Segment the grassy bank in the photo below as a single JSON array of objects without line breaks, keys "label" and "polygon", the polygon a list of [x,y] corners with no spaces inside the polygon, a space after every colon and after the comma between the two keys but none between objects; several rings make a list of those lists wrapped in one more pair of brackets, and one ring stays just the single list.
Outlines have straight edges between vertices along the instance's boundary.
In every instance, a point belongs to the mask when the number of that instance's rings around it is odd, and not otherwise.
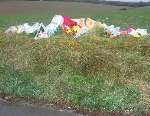
[{"label": "grassy bank", "polygon": [[[102,30],[95,30],[89,35],[83,35],[80,39],[76,40],[64,34],[58,34],[48,39],[38,40],[33,40],[32,36],[20,35],[6,35],[2,32],[6,27],[8,25],[15,24],[26,21],[31,22],[39,20],[48,23],[47,18],[54,16],[47,14],[39,15],[35,14],[26,15],[6,16],[0,17],[1,32],[0,35],[0,92],[16,96],[27,96],[42,99],[46,99],[50,101],[61,102],[69,104],[75,107],[99,111],[111,111],[131,113],[134,115],[140,115],[144,112],[149,112],[150,104],[149,87],[150,89],[150,39],[149,37],[138,39],[128,37],[124,37],[117,39],[109,39],[104,36]],[[126,11],[114,10],[104,10],[107,12],[99,11],[94,13],[83,14],[78,14],[78,16],[90,16],[97,20],[101,19],[107,23],[119,25],[126,27],[130,24],[140,27],[149,28],[149,19],[148,8],[130,9]],[[80,12],[85,12],[84,9]],[[73,16],[73,14],[69,13]]]},{"label": "grassy bank", "polygon": [[5,93],[13,95],[22,96],[29,96],[37,98],[47,99],[50,101],[66,101],[71,103],[78,107],[85,108],[89,108],[93,110],[119,111],[130,111],[139,112],[148,110],[149,104],[149,81],[150,73],[149,63],[150,59],[149,48],[149,41],[145,40],[126,39],[114,40],[110,40],[105,38],[97,37],[97,39],[94,37],[84,37],[78,41],[74,40],[61,38],[49,39],[35,41],[30,38],[23,36],[13,35],[15,36],[6,36],[2,34],[0,45],[1,49],[1,54],[0,59],[1,63],[0,70],[0,85],[0,89],[1,93]]}]

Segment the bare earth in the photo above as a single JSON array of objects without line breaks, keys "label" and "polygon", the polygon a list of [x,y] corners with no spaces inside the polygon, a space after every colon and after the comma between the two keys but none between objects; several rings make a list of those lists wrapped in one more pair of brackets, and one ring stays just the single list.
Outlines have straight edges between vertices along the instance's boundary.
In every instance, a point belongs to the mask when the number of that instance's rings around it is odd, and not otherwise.
[{"label": "bare earth", "polygon": [[98,11],[103,10],[103,11],[111,9],[118,9],[122,7],[120,6],[114,6],[98,4],[85,3],[67,2],[45,2],[47,1],[42,2],[38,1],[34,2],[20,1],[21,2],[16,1],[12,2],[0,2],[0,15],[10,15],[23,13],[46,12],[51,12],[60,14],[75,15],[80,12],[81,13],[88,14],[88,13],[90,9],[90,13],[98,13]]}]

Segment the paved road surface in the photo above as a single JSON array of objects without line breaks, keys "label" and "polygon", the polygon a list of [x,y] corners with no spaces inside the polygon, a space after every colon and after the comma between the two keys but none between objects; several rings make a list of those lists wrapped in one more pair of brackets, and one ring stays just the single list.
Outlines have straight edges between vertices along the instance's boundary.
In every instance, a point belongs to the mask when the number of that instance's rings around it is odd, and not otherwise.
[{"label": "paved road surface", "polygon": [[74,112],[68,111],[59,111],[55,109],[51,108],[47,109],[49,108],[42,108],[30,106],[17,104],[12,104],[6,103],[2,101],[0,101],[0,116],[78,116],[73,113]]}]

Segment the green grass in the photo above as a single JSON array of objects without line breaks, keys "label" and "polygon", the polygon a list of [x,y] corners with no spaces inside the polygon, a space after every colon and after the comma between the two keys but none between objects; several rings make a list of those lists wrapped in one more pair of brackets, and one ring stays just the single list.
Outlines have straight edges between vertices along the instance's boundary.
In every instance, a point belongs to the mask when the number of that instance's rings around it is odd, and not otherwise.
[{"label": "green grass", "polygon": [[[134,115],[141,115],[142,111],[149,112],[150,104],[149,90],[150,84],[150,37],[138,39],[126,37],[124,37],[117,39],[110,39],[105,37],[99,29],[95,31],[91,32],[91,35],[83,35],[80,39],[76,40],[63,34],[59,34],[49,39],[38,40],[34,41],[32,37],[23,35],[5,35],[2,31],[0,35],[0,92],[18,96],[26,96],[44,99],[51,101],[70,102],[73,106],[92,110],[105,111],[117,111],[130,112]],[[125,28],[129,24],[135,25],[137,27],[149,28],[149,14],[148,12],[149,8],[134,9],[130,9],[124,12],[117,10],[109,10],[104,13],[100,11],[94,14],[83,14],[83,16],[89,16],[98,19],[104,18],[104,20],[109,23],[120,25]],[[0,17],[1,31],[9,25],[19,23],[26,21],[32,22],[35,21],[44,21],[46,24],[48,17],[52,17],[52,15],[45,14],[41,15],[34,14],[29,16],[17,15],[17,17],[9,16],[4,16]],[[141,17],[136,18],[137,14]],[[108,17],[108,22],[105,18]]]},{"label": "green grass", "polygon": [[[124,11],[119,10],[119,8],[113,9],[112,7],[108,8],[107,9],[108,5],[106,8],[104,6],[103,10],[100,8],[96,10],[94,9],[89,12],[88,11],[87,9],[81,9],[83,8],[75,9],[73,6],[73,8],[75,11],[72,10],[68,11],[69,8],[67,7],[66,9],[64,8],[61,13],[75,18],[80,17],[90,17],[96,20],[99,20],[108,24],[113,24],[119,26],[120,26],[123,28],[125,28],[129,26],[133,26],[136,28],[145,28],[150,30],[149,19],[150,21],[149,7],[139,8],[128,8],[128,10]],[[45,24],[49,23],[50,19],[55,15],[53,14],[60,14],[60,12],[56,11],[55,12],[50,10],[51,11],[44,12],[44,13],[41,11],[33,12],[28,13],[26,12],[22,14],[10,15],[1,15],[0,20],[0,27],[4,29],[5,28],[9,26],[15,24],[13,25],[19,24],[25,22],[32,22],[41,21],[45,22]]]}]

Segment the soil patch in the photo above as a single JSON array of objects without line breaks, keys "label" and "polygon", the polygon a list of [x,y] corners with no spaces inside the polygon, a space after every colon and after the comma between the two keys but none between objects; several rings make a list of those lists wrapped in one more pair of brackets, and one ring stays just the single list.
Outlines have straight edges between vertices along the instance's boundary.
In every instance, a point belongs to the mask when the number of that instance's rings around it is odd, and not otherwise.
[{"label": "soil patch", "polygon": [[[75,106],[68,102],[65,102],[62,100],[57,101],[53,102],[49,102],[48,100],[32,98],[33,97],[25,97],[11,96],[4,94],[1,93],[0,96],[0,101],[6,102],[11,104],[15,104],[15,103],[29,106],[45,108],[53,108],[57,110],[65,110],[73,112],[76,114],[80,116],[129,116],[133,115],[131,113],[127,111],[113,112],[114,111],[109,112],[105,111],[106,112],[102,111],[92,111],[88,109],[82,109]],[[143,112],[142,116],[147,116],[150,114],[147,112]]]}]

